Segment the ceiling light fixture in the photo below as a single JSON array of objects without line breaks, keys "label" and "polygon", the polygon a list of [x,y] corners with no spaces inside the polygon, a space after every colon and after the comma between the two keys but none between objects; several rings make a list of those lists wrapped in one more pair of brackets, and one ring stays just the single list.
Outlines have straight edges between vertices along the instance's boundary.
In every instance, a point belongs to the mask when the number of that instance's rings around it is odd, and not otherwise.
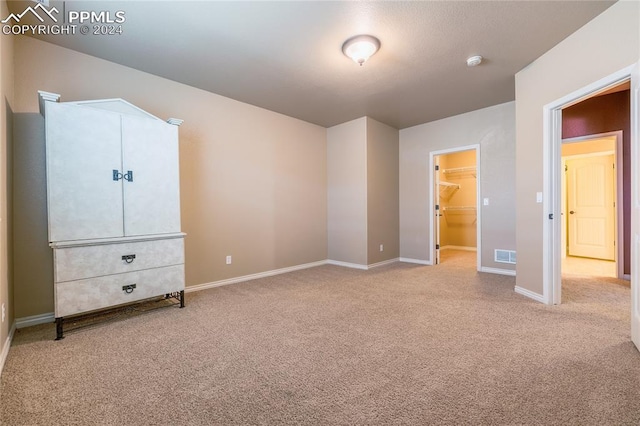
[{"label": "ceiling light fixture", "polygon": [[374,54],[377,52],[380,47],[380,41],[375,37],[368,35],[359,35],[350,38],[344,42],[342,49],[343,53],[361,66],[367,60]]},{"label": "ceiling light fixture", "polygon": [[467,59],[467,66],[470,67],[474,67],[482,63],[483,57],[479,55],[475,55],[477,56],[472,56]]}]

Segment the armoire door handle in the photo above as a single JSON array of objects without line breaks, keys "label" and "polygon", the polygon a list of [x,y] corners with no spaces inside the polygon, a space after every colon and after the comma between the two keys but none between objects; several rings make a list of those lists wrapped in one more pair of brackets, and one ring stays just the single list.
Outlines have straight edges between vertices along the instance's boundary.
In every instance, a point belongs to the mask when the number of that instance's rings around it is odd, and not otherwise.
[{"label": "armoire door handle", "polygon": [[121,174],[118,170],[114,169],[112,171],[112,177],[114,181],[119,181],[120,179],[124,179],[129,182],[133,182],[133,172],[134,171],[128,170],[126,174]]}]

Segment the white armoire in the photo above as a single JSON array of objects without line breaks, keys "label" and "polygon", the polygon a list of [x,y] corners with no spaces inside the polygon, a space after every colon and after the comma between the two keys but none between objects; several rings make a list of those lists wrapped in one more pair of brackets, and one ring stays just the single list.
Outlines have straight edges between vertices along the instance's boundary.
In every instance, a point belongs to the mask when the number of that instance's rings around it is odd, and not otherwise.
[{"label": "white armoire", "polygon": [[175,297],[184,308],[184,235],[180,227],[178,127],[183,121],[173,118],[165,122],[121,99],[114,99],[59,103],[59,95],[40,91],[40,111],[45,118],[48,218],[49,241],[54,253],[54,296],[57,339],[63,338],[63,318],[155,297]]}]

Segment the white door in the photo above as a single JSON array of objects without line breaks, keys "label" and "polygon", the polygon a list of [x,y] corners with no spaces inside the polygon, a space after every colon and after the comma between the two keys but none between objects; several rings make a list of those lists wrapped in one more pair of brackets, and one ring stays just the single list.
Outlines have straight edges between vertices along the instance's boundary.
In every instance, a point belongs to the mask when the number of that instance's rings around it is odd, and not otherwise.
[{"label": "white door", "polygon": [[631,186],[632,200],[631,227],[632,229],[631,260],[631,332],[632,340],[638,349],[640,349],[640,288],[639,290],[640,279],[640,172],[640,61],[634,66],[631,77],[631,166],[632,168],[631,173],[632,177]]},{"label": "white door", "polygon": [[603,156],[589,157],[567,160],[567,194],[569,255],[611,260],[615,260],[615,192],[614,188],[615,180],[614,159],[612,154]]},{"label": "white door", "polygon": [[568,220],[567,197],[567,175],[566,158],[561,158],[562,166],[561,170],[564,170],[564,173],[561,173],[561,203],[560,207],[561,231],[561,258],[566,258],[568,249],[567,240],[567,224]]},{"label": "white door", "polygon": [[158,120],[122,115],[122,132],[124,207],[124,223],[125,235],[129,236],[180,232],[179,170],[178,135],[178,127]]},{"label": "white door", "polygon": [[46,102],[46,145],[49,241],[60,241],[115,237],[123,237],[122,198],[122,181],[114,180],[113,171],[121,171],[120,115],[118,114],[83,106]]},{"label": "white door", "polygon": [[435,209],[434,213],[435,223],[434,225],[435,229],[435,265],[440,264],[440,220],[442,213],[442,208],[440,198],[440,180],[439,161],[439,157],[435,155],[434,160],[434,180],[433,178],[434,186],[434,201]]}]

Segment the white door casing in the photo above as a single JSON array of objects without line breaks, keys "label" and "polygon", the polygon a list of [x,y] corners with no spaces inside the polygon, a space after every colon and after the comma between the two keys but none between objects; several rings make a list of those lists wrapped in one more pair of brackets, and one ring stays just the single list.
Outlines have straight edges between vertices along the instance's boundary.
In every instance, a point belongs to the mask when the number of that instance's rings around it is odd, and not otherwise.
[{"label": "white door casing", "polygon": [[640,62],[639,60],[631,70],[631,177],[631,192],[632,196],[631,223],[631,235],[632,239],[631,250],[631,332],[632,340],[638,349],[640,349],[640,290],[638,286],[640,278],[640,196],[640,172],[639,168],[640,162]]},{"label": "white door casing", "polygon": [[565,170],[565,173],[561,173],[561,217],[560,215],[561,223],[561,257],[564,258],[567,256],[568,249],[567,236],[567,224],[568,220],[567,197],[567,187],[566,158],[561,158],[562,163],[561,170]]},{"label": "white door casing", "polygon": [[569,255],[610,260],[615,260],[615,232],[614,179],[615,171],[613,154],[603,156],[592,156],[567,160],[567,191],[568,235]]},{"label": "white door casing", "polygon": [[435,259],[434,264],[440,264],[440,224],[442,212],[442,208],[440,198],[440,174],[439,157],[434,157],[435,165],[433,171],[434,180],[433,178],[434,186],[434,202],[436,206],[436,210],[434,211],[435,223]]}]

